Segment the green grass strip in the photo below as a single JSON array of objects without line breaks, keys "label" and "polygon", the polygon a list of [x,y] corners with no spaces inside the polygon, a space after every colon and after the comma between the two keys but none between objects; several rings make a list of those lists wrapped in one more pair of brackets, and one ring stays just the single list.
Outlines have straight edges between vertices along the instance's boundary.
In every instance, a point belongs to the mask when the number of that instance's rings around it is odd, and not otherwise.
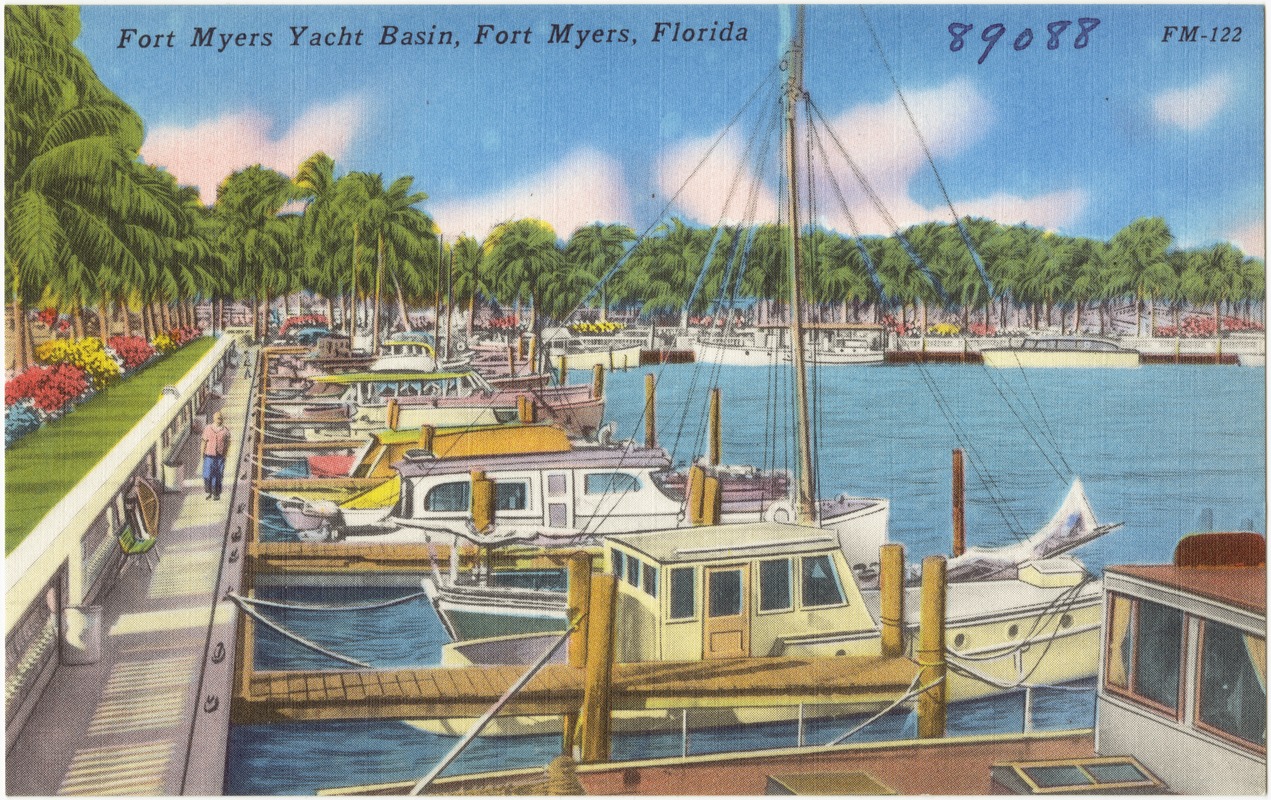
[{"label": "green grass strip", "polygon": [[162,360],[147,366],[124,381],[99,392],[61,419],[48,423],[21,439],[5,452],[5,539],[7,556],[18,546],[51,508],[65,496],[127,433],[157,402],[164,386],[177,383],[214,345],[215,339],[203,336]]}]

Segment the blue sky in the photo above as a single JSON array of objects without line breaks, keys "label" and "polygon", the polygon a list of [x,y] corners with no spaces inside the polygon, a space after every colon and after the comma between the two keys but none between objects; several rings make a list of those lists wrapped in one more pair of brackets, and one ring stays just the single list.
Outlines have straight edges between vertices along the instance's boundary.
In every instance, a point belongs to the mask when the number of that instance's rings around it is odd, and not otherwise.
[{"label": "blue sky", "polygon": [[[412,176],[443,231],[484,236],[491,224],[515,216],[542,216],[565,238],[580,223],[623,220],[640,230],[654,220],[682,179],[780,59],[784,11],[778,6],[181,6],[85,6],[79,44],[109,86],[140,113],[148,128],[142,155],[214,199],[215,185],[229,172],[258,162],[289,173],[315,149],[333,155],[339,173],[356,170]],[[1162,215],[1183,246],[1228,240],[1257,255],[1264,254],[1264,26],[1262,6],[1177,5],[1057,6],[902,5],[865,7],[958,211],[1105,239],[1139,216]],[[805,85],[899,225],[949,216],[857,6],[809,6]],[[714,222],[748,134],[744,128],[724,141],[671,210],[699,222]],[[652,41],[659,20],[691,28],[732,27],[734,42]],[[627,42],[550,45],[552,24],[627,32]],[[452,31],[458,46],[380,45],[386,24],[404,31]],[[314,32],[363,31],[362,46],[292,46],[292,25]],[[474,44],[482,23],[497,31],[531,31],[529,44]],[[846,190],[864,232],[887,233],[859,192]],[[230,46],[218,53],[220,33],[270,33],[271,46]],[[1168,26],[1197,26],[1196,42],[1162,41]],[[1100,19],[1082,50],[1074,48],[1079,16]],[[974,25],[961,51],[951,52],[950,22]],[[984,29],[998,22],[1005,32],[981,64]],[[137,47],[141,35],[172,32],[173,47]],[[195,29],[216,26],[214,47],[191,47]],[[1201,41],[1212,34],[1240,28],[1240,42]],[[1051,50],[1047,25],[1073,19]],[[826,223],[844,230],[843,220],[828,214]],[[122,29],[137,29],[121,49]]]}]

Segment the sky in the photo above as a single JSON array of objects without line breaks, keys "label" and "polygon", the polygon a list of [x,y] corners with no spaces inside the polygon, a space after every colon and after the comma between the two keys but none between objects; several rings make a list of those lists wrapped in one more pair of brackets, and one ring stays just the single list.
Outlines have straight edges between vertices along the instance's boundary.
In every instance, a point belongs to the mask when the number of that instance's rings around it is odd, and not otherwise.
[{"label": "sky", "polygon": [[[778,80],[791,19],[788,7],[764,5],[444,6],[104,6],[88,5],[78,43],[104,82],[143,117],[147,133],[141,155],[214,201],[217,186],[230,172],[258,163],[288,174],[316,150],[334,157],[338,174],[356,170],[383,174],[386,182],[408,174],[444,234],[483,237],[500,221],[527,216],[547,220],[564,241],[577,226],[621,221],[641,232],[667,212],[704,225],[750,218],[776,204],[774,178],[751,162],[780,155],[749,144],[776,104],[765,88]],[[922,221],[951,219],[940,182],[956,212],[1105,240],[1140,216],[1163,216],[1182,248],[1229,240],[1251,255],[1265,255],[1264,19],[1262,6],[1176,5],[1151,6],[933,5],[809,6],[803,84],[836,138],[868,180],[885,215],[856,183],[832,139],[822,138],[847,208],[835,200],[817,207],[823,224],[845,233],[883,234]],[[432,44],[403,44],[407,32]],[[570,41],[551,40],[568,25]]]}]

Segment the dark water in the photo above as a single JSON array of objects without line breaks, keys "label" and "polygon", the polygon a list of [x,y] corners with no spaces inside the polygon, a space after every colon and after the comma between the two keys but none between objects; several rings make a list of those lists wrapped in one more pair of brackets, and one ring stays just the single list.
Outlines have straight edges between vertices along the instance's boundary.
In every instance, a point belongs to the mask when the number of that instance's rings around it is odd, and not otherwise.
[{"label": "dark water", "polygon": [[[1079,476],[1101,522],[1124,521],[1125,527],[1076,552],[1096,572],[1107,564],[1168,562],[1179,536],[1203,528],[1266,530],[1265,371],[1251,368],[1150,366],[1134,370],[989,370],[976,366],[826,367],[816,377],[820,493],[877,496],[891,499],[891,538],[904,543],[911,561],[949,548],[950,450],[960,444],[967,449],[967,534],[971,544],[1004,544],[1041,526],[1057,508],[1072,476]],[[429,770],[456,741],[417,730],[403,722],[372,722],[236,726],[231,730],[227,794],[311,793],[316,788],[415,778]],[[714,377],[724,394],[724,460],[788,468],[793,458],[780,432],[791,430],[785,413],[774,419],[766,408],[789,408],[789,381],[754,368],[682,365],[607,375],[608,418],[619,421],[619,436],[641,436],[644,371],[659,373],[658,442],[686,462],[704,449],[705,392]],[[315,643],[382,667],[434,664],[446,636],[426,599],[356,614],[266,611],[275,620]],[[544,764],[557,753],[558,736],[478,739],[446,774]],[[1023,694],[959,704],[949,710],[950,735],[1020,731],[1023,723]],[[1034,728],[1049,731],[1094,725],[1093,687],[1059,688],[1033,692]],[[797,736],[795,722],[690,732],[690,753],[792,746]],[[264,630],[256,647],[257,668],[341,669],[345,666]],[[342,590],[274,587],[258,594],[301,603],[365,603],[410,594],[411,588]],[[613,747],[617,760],[679,754],[682,744],[678,733],[617,736]],[[854,741],[912,737],[912,719],[897,712],[870,725]],[[826,743],[860,721],[809,721],[804,734],[808,743]]]}]

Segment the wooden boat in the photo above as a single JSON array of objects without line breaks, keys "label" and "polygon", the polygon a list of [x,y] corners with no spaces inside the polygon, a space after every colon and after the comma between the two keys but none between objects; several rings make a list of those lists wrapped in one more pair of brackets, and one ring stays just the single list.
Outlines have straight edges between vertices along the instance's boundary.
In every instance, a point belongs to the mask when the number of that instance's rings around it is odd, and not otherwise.
[{"label": "wooden boat", "polygon": [[1001,368],[1018,367],[1041,368],[1132,368],[1140,365],[1139,351],[1122,347],[1112,340],[1082,336],[1043,336],[1039,337],[1026,337],[1019,346],[986,348],[980,351],[984,364],[989,367]]},{"label": "wooden boat", "polygon": [[1097,731],[1100,753],[1131,753],[1178,794],[1264,795],[1267,790],[1266,540],[1257,533],[1203,533],[1184,537],[1176,547],[1171,565],[1115,565],[1105,569],[1106,642],[1098,696]]}]

